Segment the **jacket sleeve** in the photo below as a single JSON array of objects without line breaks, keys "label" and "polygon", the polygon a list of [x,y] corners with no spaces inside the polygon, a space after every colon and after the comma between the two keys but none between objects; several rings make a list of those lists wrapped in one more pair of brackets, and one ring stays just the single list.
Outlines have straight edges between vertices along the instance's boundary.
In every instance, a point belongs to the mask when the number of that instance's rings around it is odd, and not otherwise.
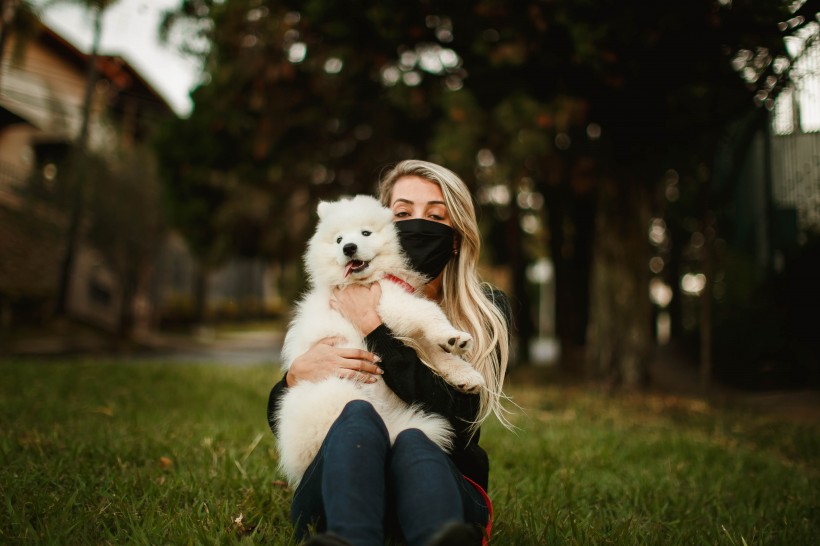
[{"label": "jacket sleeve", "polygon": [[286,381],[287,374],[285,373],[279,382],[274,385],[270,392],[267,407],[267,418],[269,426],[275,436],[277,433],[277,426],[276,417],[281,399],[288,387]]},{"label": "jacket sleeve", "polygon": [[380,365],[384,371],[383,379],[389,388],[404,401],[410,404],[417,404],[426,410],[444,416],[450,423],[456,432],[456,449],[463,449],[465,443],[469,438],[468,428],[478,415],[480,397],[476,394],[465,394],[452,387],[425,365],[420,360],[413,350],[394,338],[390,330],[383,323],[366,337],[366,342],[370,350],[381,357]]}]

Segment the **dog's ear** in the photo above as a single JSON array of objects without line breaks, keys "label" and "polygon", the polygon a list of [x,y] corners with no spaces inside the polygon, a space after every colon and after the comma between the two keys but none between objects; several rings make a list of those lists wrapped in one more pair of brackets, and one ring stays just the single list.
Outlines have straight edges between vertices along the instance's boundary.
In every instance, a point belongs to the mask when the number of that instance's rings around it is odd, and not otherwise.
[{"label": "dog's ear", "polygon": [[317,207],[317,212],[319,219],[322,219],[324,215],[327,211],[330,205],[330,203],[326,201],[320,201]]}]

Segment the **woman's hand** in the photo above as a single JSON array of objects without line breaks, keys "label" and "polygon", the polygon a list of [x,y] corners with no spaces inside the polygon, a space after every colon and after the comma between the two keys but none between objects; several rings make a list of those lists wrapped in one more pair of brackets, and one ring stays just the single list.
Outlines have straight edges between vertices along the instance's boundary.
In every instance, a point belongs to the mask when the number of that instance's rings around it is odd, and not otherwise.
[{"label": "woman's hand", "polygon": [[377,355],[364,350],[349,348],[339,348],[334,345],[343,342],[343,338],[329,337],[321,340],[314,345],[305,353],[293,360],[286,376],[287,386],[293,386],[302,380],[317,381],[333,376],[370,383],[377,381],[377,376],[383,374],[383,370],[376,364],[381,360]]},{"label": "woman's hand", "polygon": [[344,288],[335,288],[331,297],[330,305],[357,328],[364,337],[383,323],[377,310],[381,295],[381,288],[378,282],[374,282],[368,286],[358,285],[350,285]]}]

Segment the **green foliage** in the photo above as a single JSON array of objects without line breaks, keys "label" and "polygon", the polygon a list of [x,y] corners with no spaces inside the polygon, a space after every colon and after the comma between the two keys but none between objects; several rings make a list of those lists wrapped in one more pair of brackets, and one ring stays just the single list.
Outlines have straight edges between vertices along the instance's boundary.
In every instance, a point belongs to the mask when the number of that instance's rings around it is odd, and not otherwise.
[{"label": "green foliage", "polygon": [[[527,301],[523,269],[532,258],[549,255],[556,265],[558,333],[565,345],[585,344],[589,315],[620,307],[614,301],[588,311],[588,302],[617,297],[613,291],[589,295],[590,274],[624,273],[645,316],[635,316],[636,347],[650,347],[644,225],[655,206],[651,198],[667,172],[674,168],[683,180],[697,180],[694,199],[685,195],[680,201],[692,206],[679,215],[699,219],[706,214],[712,179],[708,171],[727,125],[755,109],[754,95],[764,85],[767,103],[778,90],[769,84],[774,59],[786,50],[778,23],[788,19],[790,2],[693,0],[685,2],[597,1],[503,3],[496,0],[423,2],[244,0],[225,2],[187,0],[167,21],[192,21],[198,39],[207,42],[205,82],[195,93],[192,116],[171,125],[159,145],[168,199],[176,221],[202,259],[214,263],[232,256],[261,256],[295,263],[312,227],[316,200],[372,190],[379,171],[392,161],[413,156],[438,161],[456,170],[476,192],[504,184],[513,200],[483,217],[482,232],[502,235],[488,238],[497,264],[511,267],[513,301]],[[596,223],[600,233],[613,233],[609,248],[635,249],[602,260],[594,243]],[[515,198],[520,191],[543,196],[543,211],[518,210]],[[751,60],[755,74],[740,78],[740,52],[765,51]],[[607,339],[629,339],[623,321],[609,321]],[[521,235],[521,219],[540,222],[535,236]],[[643,362],[645,355],[620,354],[602,360]],[[532,329],[525,308],[519,323],[524,339]],[[479,151],[493,160],[480,164]],[[788,78],[786,70],[771,81]]]},{"label": "green foliage", "polygon": [[[0,542],[20,544],[85,544],[94,543],[171,544],[289,544],[288,506],[292,492],[277,481],[275,443],[265,420],[266,395],[278,372],[270,365],[239,367],[101,360],[44,361],[23,360],[0,363],[0,502]],[[482,442],[492,461],[490,490],[495,505],[494,545],[562,544],[687,545],[782,544],[797,546],[814,544],[818,531],[820,429],[813,422],[783,421],[739,407],[718,409],[700,401],[658,395],[608,397],[578,388],[542,387],[514,375],[508,388],[525,412],[512,417],[520,430],[514,435],[494,422],[483,427]]]},{"label": "green foliage", "polygon": [[[369,117],[368,109],[395,117],[400,113],[381,110],[381,102],[391,95],[409,115],[435,120],[444,77],[455,75],[489,107],[523,93],[540,102],[550,102],[563,93],[593,101],[596,109],[604,107],[623,114],[624,105],[640,105],[644,114],[632,117],[630,125],[660,122],[655,113],[678,113],[693,101],[666,102],[663,95],[669,93],[690,98],[708,93],[719,79],[742,93],[742,83],[732,72],[720,47],[739,47],[754,39],[758,45],[773,45],[778,33],[762,31],[763,22],[773,23],[785,14],[781,5],[766,3],[766,10],[741,6],[720,10],[711,2],[704,1],[651,7],[642,2],[619,3],[579,2],[548,5],[530,2],[523,10],[488,1],[473,3],[446,2],[428,6],[411,4],[387,7],[373,2],[358,2],[358,9],[329,2],[184,2],[179,13],[170,14],[169,23],[184,16],[211,20],[207,69],[210,79],[196,94],[198,109],[228,108],[232,115],[222,120],[231,137],[262,138],[259,160],[266,151],[291,145],[280,138],[290,131],[301,132],[312,146],[323,141],[308,137],[326,132],[321,123],[306,125],[338,116],[340,121]],[[415,51],[423,44],[435,44],[455,50],[462,62],[458,70],[439,72],[404,64],[403,71],[415,70],[422,75],[420,86],[395,85],[388,95],[378,74],[396,63],[398,54]],[[305,45],[305,60],[287,61],[291,46],[296,43]],[[338,73],[325,72],[325,62],[333,56],[344,63]],[[709,39],[694,41],[690,37],[706,32]],[[287,160],[286,154],[274,154],[268,159]],[[680,129],[692,126],[690,118]],[[297,143],[302,154],[310,152]],[[627,129],[615,124],[608,129]]]},{"label": "green foliage", "polygon": [[[589,159],[578,155],[591,155],[603,176],[639,172],[626,178],[650,188],[669,166],[697,165],[707,158],[723,124],[752,107],[751,94],[731,68],[728,54],[743,47],[766,46],[774,53],[784,49],[775,24],[786,16],[785,2],[736,2],[724,8],[710,0],[651,5],[641,2],[528,2],[515,8],[495,1],[380,4],[362,0],[352,5],[316,0],[310,2],[189,0],[167,16],[164,33],[187,21],[196,31],[196,41],[208,43],[205,83],[193,94],[195,106],[190,118],[172,124],[159,145],[174,217],[201,256],[215,262],[230,254],[294,256],[306,236],[315,201],[325,196],[371,191],[378,171],[389,161],[414,155],[447,161],[469,180],[474,176],[476,150],[488,147],[495,155],[501,180],[516,188],[521,177],[531,177],[544,192],[551,173]],[[602,128],[601,140],[590,150],[585,131],[590,122]],[[552,144],[558,133],[571,135],[571,153],[557,151]],[[436,51],[450,52],[453,65],[436,65]],[[279,227],[282,217],[293,220],[287,233]]]},{"label": "green foliage", "polygon": [[[379,69],[394,50],[374,36],[372,43],[359,43],[375,29],[371,16],[380,21],[387,14],[374,7],[364,13],[316,1],[300,7],[303,13],[284,2],[240,2],[212,4],[201,13],[213,23],[207,36],[211,47],[205,64],[209,79],[193,93],[195,107],[189,118],[170,124],[158,144],[169,200],[178,226],[186,233],[197,253],[212,262],[236,255],[259,255],[291,260],[302,253],[317,199],[338,197],[340,193],[372,192],[378,168],[389,160],[408,155],[406,151],[426,141],[414,133],[413,122],[395,106],[380,83]],[[281,220],[288,219],[286,230]]]}]

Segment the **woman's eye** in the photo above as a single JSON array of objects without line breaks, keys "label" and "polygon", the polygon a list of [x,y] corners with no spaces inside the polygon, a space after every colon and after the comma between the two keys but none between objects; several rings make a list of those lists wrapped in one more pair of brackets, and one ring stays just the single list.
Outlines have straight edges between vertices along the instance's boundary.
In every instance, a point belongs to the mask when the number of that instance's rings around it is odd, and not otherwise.
[{"label": "woman's eye", "polygon": [[341,235],[340,237],[337,238],[336,241],[337,244],[341,243],[342,239]]},{"label": "woman's eye", "polygon": [[361,232],[363,236],[367,237],[371,235],[371,232],[366,230],[364,230]]},{"label": "woman's eye", "polygon": [[400,218],[405,217],[409,215],[407,212],[403,211],[400,211],[395,213],[395,216]]},{"label": "woman's eye", "polygon": [[430,218],[436,221],[443,221],[444,218],[442,216],[436,215],[430,215]]}]

